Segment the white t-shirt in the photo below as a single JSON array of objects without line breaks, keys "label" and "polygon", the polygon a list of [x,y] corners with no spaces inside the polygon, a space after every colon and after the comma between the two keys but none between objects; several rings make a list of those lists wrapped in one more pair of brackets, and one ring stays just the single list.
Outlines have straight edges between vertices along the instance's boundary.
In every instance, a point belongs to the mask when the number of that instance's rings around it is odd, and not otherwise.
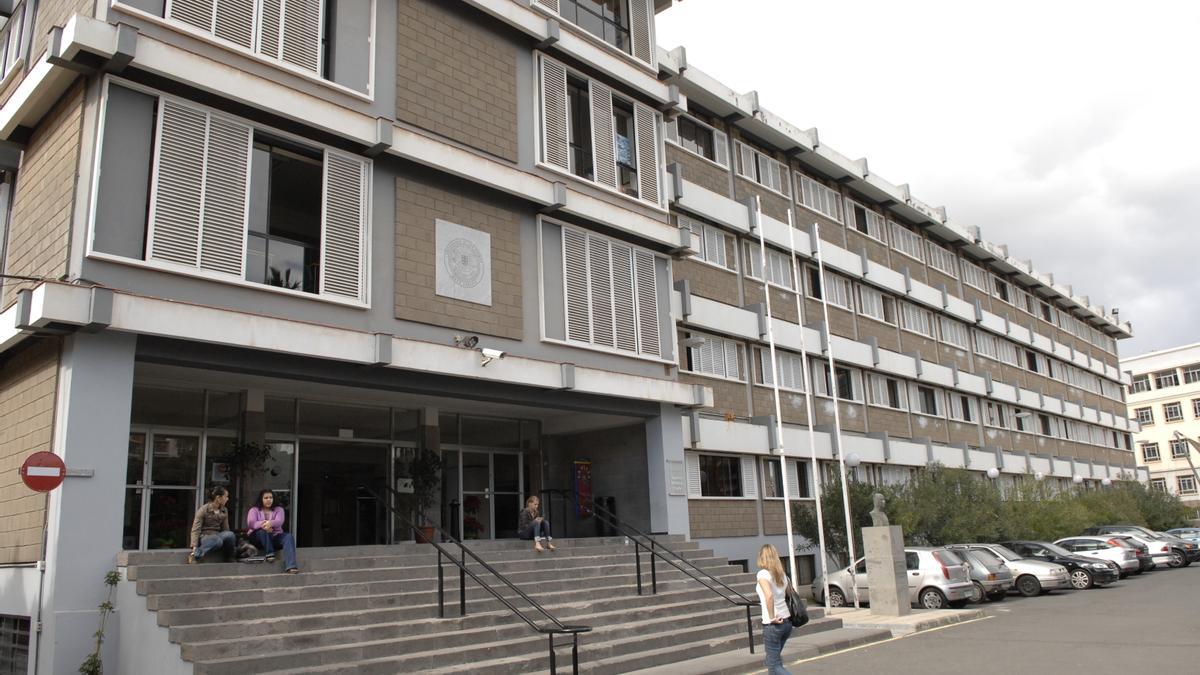
[{"label": "white t-shirt", "polygon": [[[756,580],[765,580],[770,587],[772,592],[775,615],[777,619],[781,618],[786,619],[790,617],[790,613],[787,608],[786,601],[786,585],[775,585],[769,571],[761,568],[757,573]],[[771,622],[766,603],[766,597],[760,584],[756,583],[755,587],[759,598],[763,624],[770,624]]]}]

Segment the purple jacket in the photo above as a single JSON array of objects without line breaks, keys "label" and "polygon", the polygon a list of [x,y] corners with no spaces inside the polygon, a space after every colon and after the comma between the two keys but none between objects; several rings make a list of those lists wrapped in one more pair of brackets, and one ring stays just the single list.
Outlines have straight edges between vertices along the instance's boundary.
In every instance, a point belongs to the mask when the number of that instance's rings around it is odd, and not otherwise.
[{"label": "purple jacket", "polygon": [[261,529],[264,523],[269,521],[272,527],[271,533],[281,533],[285,517],[284,509],[278,506],[274,507],[269,511],[264,513],[258,506],[250,508],[247,517],[247,525],[250,532]]}]

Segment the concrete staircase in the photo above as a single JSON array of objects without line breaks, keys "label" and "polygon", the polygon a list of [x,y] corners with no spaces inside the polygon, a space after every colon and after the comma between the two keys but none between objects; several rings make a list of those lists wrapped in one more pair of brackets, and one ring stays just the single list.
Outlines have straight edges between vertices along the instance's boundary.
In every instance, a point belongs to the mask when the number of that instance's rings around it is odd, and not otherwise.
[{"label": "concrete staircase", "polygon": [[[208,563],[186,566],[180,553],[126,552],[119,557],[127,576],[195,674],[240,673],[358,673],[445,672],[528,673],[549,670],[548,641],[467,578],[467,617],[458,617],[458,569],[446,563],[446,619],[437,619],[436,556],[431,546],[408,543],[398,545],[307,549],[300,550],[301,575],[282,575],[281,564]],[[643,555],[644,596],[636,595],[634,547],[619,537],[557,540],[558,552],[536,554],[528,542],[504,541],[469,542],[472,549],[564,623],[592,625],[593,631],[579,636],[580,671],[591,673],[617,673],[669,664],[710,654],[747,649],[745,613],[668,565],[658,562],[658,594],[650,596],[648,556]],[[679,537],[663,537],[664,542],[747,597],[754,600],[754,576]],[[823,617],[818,607],[810,611],[813,620],[796,634],[808,634],[839,629],[842,621]],[[570,639],[556,636],[558,671],[570,672]],[[523,609],[526,604],[498,584],[496,588]],[[479,566],[467,565],[490,582]],[[539,624],[547,623],[538,614],[528,613]],[[755,623],[756,642],[762,635]]]}]

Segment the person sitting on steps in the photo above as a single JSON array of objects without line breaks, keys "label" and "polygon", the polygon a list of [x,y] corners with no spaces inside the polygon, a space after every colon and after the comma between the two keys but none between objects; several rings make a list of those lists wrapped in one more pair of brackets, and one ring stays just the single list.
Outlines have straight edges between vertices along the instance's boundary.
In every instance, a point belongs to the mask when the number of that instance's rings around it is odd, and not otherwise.
[{"label": "person sitting on steps", "polygon": [[283,531],[285,513],[282,507],[274,505],[274,495],[272,490],[263,488],[260,492],[256,505],[250,508],[247,517],[247,527],[253,543],[265,552],[265,560],[269,563],[274,561],[276,552],[282,548],[284,559],[284,572],[294,574],[299,572],[296,557],[296,550],[293,535]]},{"label": "person sitting on steps", "polygon": [[195,514],[190,535],[190,546],[192,550],[187,559],[187,564],[192,564],[203,558],[209,552],[218,548],[222,549],[225,562],[234,561],[236,538],[229,525],[228,513],[225,506],[229,499],[227,488],[217,485],[208,492],[210,500],[201,506]]},{"label": "person sitting on steps", "polygon": [[549,522],[538,514],[540,499],[536,496],[530,496],[526,501],[526,506],[520,513],[518,528],[518,532],[521,539],[534,541],[534,550],[538,552],[545,550],[541,543],[544,539],[547,548],[551,551],[555,550],[550,533],[550,527]]}]

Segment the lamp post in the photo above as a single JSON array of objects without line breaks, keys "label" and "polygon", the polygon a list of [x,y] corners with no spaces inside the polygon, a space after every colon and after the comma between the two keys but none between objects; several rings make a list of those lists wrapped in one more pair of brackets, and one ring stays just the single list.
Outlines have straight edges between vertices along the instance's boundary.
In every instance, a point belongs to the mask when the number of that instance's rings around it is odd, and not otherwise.
[{"label": "lamp post", "polygon": [[[1172,433],[1176,439],[1185,441],[1188,445],[1196,448],[1199,453],[1200,451],[1200,443],[1176,430]],[[1197,484],[1200,484],[1200,470],[1198,470],[1196,465],[1193,461],[1189,451],[1186,456],[1187,460],[1196,480]]]}]

